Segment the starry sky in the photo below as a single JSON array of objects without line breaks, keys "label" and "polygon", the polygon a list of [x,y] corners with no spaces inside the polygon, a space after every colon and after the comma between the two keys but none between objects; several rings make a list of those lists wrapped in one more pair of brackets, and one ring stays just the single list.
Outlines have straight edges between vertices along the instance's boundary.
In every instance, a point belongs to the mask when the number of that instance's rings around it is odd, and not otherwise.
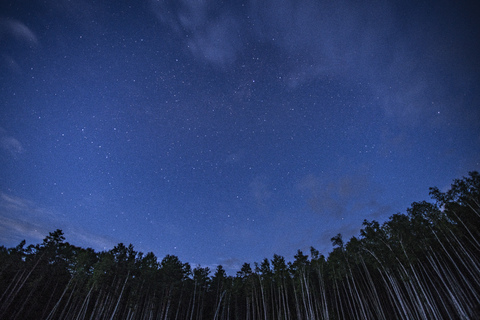
[{"label": "starry sky", "polygon": [[95,1],[91,0],[5,0],[0,3],[0,244],[11,247],[26,239],[28,243],[38,243],[51,231],[62,228],[69,243],[106,251],[118,243],[133,244],[137,251],[153,252],[160,258],[170,253],[191,264],[212,267],[221,264],[228,270],[238,270],[242,263],[272,258],[275,252],[291,260],[298,249],[307,251],[312,245],[326,255],[332,249],[330,238],[341,232],[346,239],[358,234],[364,219],[384,221],[397,212],[404,212],[413,201],[429,200],[428,188],[436,186],[445,191],[454,180],[480,168],[480,11],[474,1],[393,1],[254,0],[246,1],[188,0]]}]

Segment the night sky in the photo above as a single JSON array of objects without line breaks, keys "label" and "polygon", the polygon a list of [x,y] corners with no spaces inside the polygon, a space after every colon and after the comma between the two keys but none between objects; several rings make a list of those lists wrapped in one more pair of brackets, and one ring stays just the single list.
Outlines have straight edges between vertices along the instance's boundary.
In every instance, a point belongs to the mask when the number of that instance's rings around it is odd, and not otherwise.
[{"label": "night sky", "polygon": [[404,212],[413,201],[428,200],[429,186],[446,190],[454,180],[480,168],[480,12],[475,1],[320,1],[276,0],[226,1],[203,0],[163,1],[111,1],[73,0],[21,1],[5,0],[0,2],[0,244],[11,247],[26,239],[28,243],[39,243],[51,230],[62,229],[71,244],[107,251],[119,242],[132,243],[137,251],[154,252],[160,259],[170,253],[191,264],[238,271],[242,263],[260,261],[276,253],[291,261],[298,248],[307,251],[312,245],[325,255],[332,249],[330,238],[341,232],[346,239],[359,234],[364,219],[384,221],[397,212]]}]

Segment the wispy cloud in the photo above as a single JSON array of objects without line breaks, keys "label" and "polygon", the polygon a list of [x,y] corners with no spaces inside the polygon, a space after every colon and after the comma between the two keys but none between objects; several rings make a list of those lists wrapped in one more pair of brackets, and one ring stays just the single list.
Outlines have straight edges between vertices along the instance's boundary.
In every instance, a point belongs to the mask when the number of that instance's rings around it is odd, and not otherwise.
[{"label": "wispy cloud", "polygon": [[[256,36],[263,41],[279,48],[280,56],[287,65],[285,79],[287,85],[293,88],[315,79],[332,79],[354,87],[361,83],[362,89],[367,89],[388,117],[397,119],[405,123],[416,123],[428,117],[430,121],[438,111],[444,111],[448,104],[454,102],[446,98],[445,92],[450,92],[452,87],[471,87],[471,79],[476,72],[467,69],[479,64],[471,62],[476,53],[475,46],[466,42],[464,34],[470,31],[464,26],[469,22],[438,25],[438,21],[451,20],[448,6],[435,8],[429,14],[430,18],[425,19],[425,14],[414,9],[403,8],[405,17],[398,13],[398,6],[392,2],[382,2],[360,3],[352,1],[319,2],[314,0],[301,2],[290,0],[275,1],[271,0],[261,1],[251,0],[251,13],[254,17]],[[457,99],[463,98],[459,92]]]},{"label": "wispy cloud", "polygon": [[386,207],[377,202],[374,198],[381,192],[375,188],[373,183],[366,175],[358,174],[347,174],[333,181],[325,181],[313,175],[308,175],[302,178],[297,184],[297,188],[302,194],[311,210],[316,213],[327,219],[346,219],[353,215],[358,215],[359,212],[369,215],[378,215],[381,213],[385,213]]},{"label": "wispy cloud", "polygon": [[74,229],[70,228],[67,235],[73,244],[82,244],[88,247],[91,247],[98,250],[107,250],[113,248],[117,244],[114,240],[97,234],[93,234],[87,231],[78,228]]},{"label": "wispy cloud", "polygon": [[0,215],[1,219],[0,224],[0,228],[4,230],[1,234],[1,241],[8,245],[13,245],[13,242],[17,242],[25,238],[26,239],[37,242],[41,240],[44,236],[48,234],[50,228],[56,228],[55,224],[53,223],[55,216],[52,212],[45,210],[34,205],[34,203],[25,199],[1,192],[0,195]]},{"label": "wispy cloud", "polygon": [[178,1],[157,1],[153,0],[151,3],[154,13],[160,21],[171,28],[175,35],[185,41],[185,48],[189,50],[194,56],[216,66],[223,67],[230,64],[235,61],[237,54],[242,49],[241,26],[241,20],[234,14],[230,7],[224,6],[220,6],[214,1],[205,0],[203,1],[188,0]]},{"label": "wispy cloud", "polygon": [[0,36],[12,36],[15,40],[27,43],[29,45],[38,45],[39,43],[38,39],[36,35],[27,25],[20,21],[13,19],[4,18],[0,18]]},{"label": "wispy cloud", "polygon": [[[21,73],[21,68],[20,64],[14,56],[4,50],[12,44],[16,46],[33,48],[39,46],[39,41],[37,36],[33,30],[28,27],[25,23],[14,19],[0,17],[0,66],[4,67],[11,72],[15,74]],[[6,41],[11,42],[7,46],[5,45]]]},{"label": "wispy cloud", "polygon": [[246,262],[236,258],[222,258],[221,260],[220,258],[218,265],[222,265],[228,274],[232,276],[236,274],[236,272],[240,270],[242,265]]},{"label": "wispy cloud", "polygon": [[273,193],[268,184],[268,179],[264,176],[257,176],[252,181],[249,186],[250,194],[257,206],[261,210],[268,210],[267,205],[269,201],[272,197]]},{"label": "wispy cloud", "polygon": [[0,142],[3,149],[8,152],[13,156],[20,154],[25,152],[25,150],[21,143],[16,138],[9,136],[5,136],[0,138]]},{"label": "wispy cloud", "polygon": [[1,127],[0,128],[0,145],[1,149],[2,149],[14,157],[15,157],[20,154],[25,152],[25,149],[19,140],[18,140],[12,136],[8,135],[6,130]]},{"label": "wispy cloud", "polygon": [[194,36],[187,42],[187,46],[195,56],[200,56],[208,62],[216,65],[223,66],[228,65],[236,59],[237,52],[239,49],[239,42],[241,41],[235,21],[226,16],[222,16],[217,20],[207,25],[202,31],[196,32]]},{"label": "wispy cloud", "polygon": [[0,191],[0,241],[3,245],[12,246],[18,244],[21,240],[26,239],[28,243],[39,243],[50,232],[56,229],[62,229],[68,241],[75,245],[91,247],[97,250],[111,249],[116,243],[113,240],[106,237],[88,232],[68,222],[62,214],[50,209],[43,208],[32,201],[6,193]]},{"label": "wispy cloud", "polygon": [[[234,67],[233,62],[243,58],[242,65],[253,70],[258,67],[252,62],[259,57],[263,59],[282,76],[286,86],[292,89],[316,79],[334,80],[350,87],[360,86],[383,111],[387,117],[396,119],[404,124],[415,124],[426,119],[438,126],[438,118],[449,121],[448,116],[434,117],[445,112],[453,103],[462,108],[470,108],[461,104],[462,92],[474,90],[472,79],[478,72],[479,66],[474,57],[478,57],[476,48],[466,35],[472,32],[468,21],[439,24],[439,21],[451,21],[451,11],[457,9],[443,3],[431,9],[427,18],[423,9],[402,7],[392,1],[363,3],[352,1],[321,2],[313,0],[302,1],[288,0],[252,0],[236,7],[232,5],[227,6],[216,0],[192,1],[165,1],[151,0],[153,11],[161,22],[172,30],[174,35],[184,42],[184,48],[192,53],[199,60],[221,67]],[[462,88],[453,100],[446,95],[453,88]],[[276,55],[263,56],[264,52],[258,47],[267,48]],[[477,119],[480,113],[475,110]]]}]

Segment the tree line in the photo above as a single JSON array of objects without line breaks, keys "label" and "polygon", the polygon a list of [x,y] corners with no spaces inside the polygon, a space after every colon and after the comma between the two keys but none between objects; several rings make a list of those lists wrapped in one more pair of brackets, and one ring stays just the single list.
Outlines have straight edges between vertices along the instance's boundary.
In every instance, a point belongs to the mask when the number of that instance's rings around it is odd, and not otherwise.
[{"label": "tree line", "polygon": [[455,180],[448,192],[442,192],[437,188],[429,189],[433,202],[414,202],[405,214],[395,214],[382,224],[376,221],[364,221],[359,237],[353,237],[345,242],[340,234],[332,237],[333,251],[326,257],[312,247],[307,255],[299,249],[292,263],[277,255],[254,264],[244,263],[235,276],[228,276],[221,264],[214,270],[199,266],[193,268],[172,254],[160,260],[151,252],[146,254],[135,251],[132,245],[119,244],[109,251],[100,252],[75,246],[67,242],[61,229],[52,232],[39,244],[26,246],[25,240],[13,248],[0,247],[0,319],[248,319],[480,319],[480,174],[472,171],[466,178]]}]

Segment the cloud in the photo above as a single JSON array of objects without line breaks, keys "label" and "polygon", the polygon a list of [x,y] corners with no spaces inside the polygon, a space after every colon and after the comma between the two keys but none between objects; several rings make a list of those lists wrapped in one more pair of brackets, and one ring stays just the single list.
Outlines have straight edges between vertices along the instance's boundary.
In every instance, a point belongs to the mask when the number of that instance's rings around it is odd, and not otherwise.
[{"label": "cloud", "polygon": [[39,43],[38,39],[35,33],[26,25],[22,22],[14,19],[10,19],[2,18],[0,21],[0,40],[5,37],[13,37],[16,41],[28,44],[29,45],[38,45]]},{"label": "cloud", "polygon": [[72,244],[91,247],[97,250],[104,250],[112,247],[116,244],[112,239],[88,232],[74,225],[66,220],[62,214],[49,209],[43,208],[33,202],[23,198],[0,192],[0,242],[7,246],[16,246],[21,240],[26,239],[28,243],[38,243],[42,241],[48,233],[56,229],[62,229],[68,241]]},{"label": "cloud", "polygon": [[194,37],[187,41],[187,45],[193,54],[204,58],[208,62],[216,65],[223,66],[230,64],[235,61],[237,52],[239,48],[238,43],[240,40],[238,36],[237,27],[233,19],[233,23],[229,18],[225,16],[207,25],[204,30],[195,33]]},{"label": "cloud", "polygon": [[224,259],[220,259],[218,265],[222,265],[222,266],[226,271],[228,275],[235,275],[237,271],[240,271],[241,267],[245,262],[246,261],[241,261],[240,259],[234,258],[222,258]]},{"label": "cloud", "polygon": [[21,67],[17,60],[11,52],[5,52],[10,51],[14,47],[19,46],[21,47],[26,46],[32,48],[39,45],[39,41],[36,35],[27,25],[20,21],[8,18],[0,18],[0,66],[2,65],[11,72],[18,75],[21,71]]},{"label": "cloud", "polygon": [[[360,87],[383,112],[389,118],[396,119],[403,124],[415,125],[428,119],[434,126],[442,125],[433,116],[453,105],[472,111],[472,107],[462,103],[464,92],[476,92],[474,79],[479,70],[477,46],[470,40],[479,30],[472,15],[468,16],[469,9],[462,6],[454,7],[447,3],[438,3],[431,8],[411,7],[391,1],[377,2],[334,1],[252,0],[241,5],[227,5],[215,0],[196,1],[192,0],[174,1],[151,0],[152,10],[161,22],[172,30],[174,35],[184,43],[184,48],[201,61],[224,68],[237,66],[233,63],[239,60],[253,74],[259,69],[255,59],[259,57],[280,75],[288,88],[293,89],[317,79],[331,80],[351,88]],[[451,121],[446,114],[442,122]],[[480,113],[475,111],[477,120]],[[452,97],[452,89],[456,92]]]},{"label": "cloud", "polygon": [[421,116],[432,114],[436,106],[432,106],[432,102],[442,100],[444,90],[452,79],[447,79],[439,74],[439,66],[451,64],[457,57],[447,54],[437,55],[432,52],[444,52],[442,45],[445,41],[440,31],[434,32],[426,27],[432,27],[433,22],[423,21],[413,13],[406,11],[410,16],[410,24],[405,25],[398,13],[393,10],[393,3],[385,2],[360,3],[351,1],[322,2],[314,1],[265,1],[252,1],[252,14],[256,10],[257,37],[276,46],[289,64],[285,77],[286,83],[291,89],[315,79],[334,79],[349,86],[355,86],[360,83],[375,97],[387,116],[407,122],[413,122]]},{"label": "cloud", "polygon": [[117,243],[111,239],[103,236],[91,233],[81,229],[76,229],[72,230],[69,230],[67,236],[71,239],[70,242],[75,242],[72,244],[76,244],[76,242],[80,243],[98,250],[107,250],[114,247]]},{"label": "cloud", "polygon": [[[425,119],[434,122],[439,111],[446,114],[446,108],[459,107],[464,99],[463,93],[478,90],[478,84],[473,80],[479,72],[478,50],[469,36],[479,32],[478,22],[475,26],[462,10],[469,9],[452,7],[445,3],[432,6],[427,16],[423,8],[407,8],[392,1],[364,3],[349,1],[321,2],[315,1],[257,1],[257,22],[264,21],[258,33],[264,40],[275,39],[274,43],[284,55],[288,55],[291,64],[286,80],[288,85],[293,88],[315,79],[333,79],[352,88],[359,87],[367,92],[388,118],[394,118],[403,124],[412,125],[425,124]],[[480,113],[474,110],[477,120]],[[444,122],[452,120],[445,116]]]},{"label": "cloud", "polygon": [[3,193],[0,193],[0,198],[2,206],[10,210],[16,210],[14,211],[24,210],[28,209],[31,205],[31,203],[25,200],[20,198],[7,195]]},{"label": "cloud", "polygon": [[5,151],[14,157],[15,157],[20,154],[25,152],[25,150],[22,144],[17,139],[13,137],[8,135],[6,130],[1,127],[0,128],[0,147]]},{"label": "cloud", "polygon": [[1,137],[0,139],[0,143],[3,149],[8,152],[13,156],[20,154],[25,152],[25,150],[20,142],[16,139],[12,137],[8,136],[6,137]]},{"label": "cloud", "polygon": [[50,225],[55,226],[52,223],[54,219],[54,214],[46,210],[36,207],[32,202],[25,199],[0,192],[0,227],[3,231],[0,239],[4,243],[13,245],[12,241],[18,242],[24,238],[29,240],[38,242],[51,231],[47,226]]},{"label": "cloud", "polygon": [[[211,0],[197,1],[193,0],[173,1],[165,1],[151,0],[152,10],[159,20],[173,31],[174,35],[184,41],[185,46],[194,56],[212,64],[224,66],[233,63],[245,50],[254,50],[259,45],[279,50],[281,61],[276,61],[277,67],[286,63],[290,73],[286,78],[292,86],[326,73],[333,74],[350,72],[364,59],[376,58],[374,54],[385,50],[383,40],[388,38],[392,22],[389,6],[382,4],[358,4],[346,1],[333,2],[327,4],[312,0],[299,2],[292,0],[275,1],[271,0],[262,1],[254,0],[236,7],[223,5],[219,1]],[[255,52],[257,56],[262,52]]]},{"label": "cloud", "polygon": [[302,178],[297,184],[297,188],[306,200],[309,207],[312,211],[328,219],[342,219],[348,220],[347,218],[362,212],[362,216],[374,214],[383,213],[387,209],[373,198],[378,196],[379,192],[372,182],[366,175],[358,174],[348,174],[331,181],[325,181],[313,175],[308,175]]},{"label": "cloud", "polygon": [[161,22],[172,30],[176,36],[183,39],[186,48],[196,57],[216,66],[223,67],[232,63],[236,60],[237,54],[241,49],[241,20],[233,14],[233,12],[225,6],[221,6],[215,1],[204,0],[204,1],[187,0],[179,1],[162,1],[152,0],[151,4],[154,13]]},{"label": "cloud", "polygon": [[273,194],[269,187],[267,179],[265,176],[257,176],[252,181],[249,186],[250,194],[258,207],[262,210],[266,210],[267,205],[269,200],[271,199]]}]

